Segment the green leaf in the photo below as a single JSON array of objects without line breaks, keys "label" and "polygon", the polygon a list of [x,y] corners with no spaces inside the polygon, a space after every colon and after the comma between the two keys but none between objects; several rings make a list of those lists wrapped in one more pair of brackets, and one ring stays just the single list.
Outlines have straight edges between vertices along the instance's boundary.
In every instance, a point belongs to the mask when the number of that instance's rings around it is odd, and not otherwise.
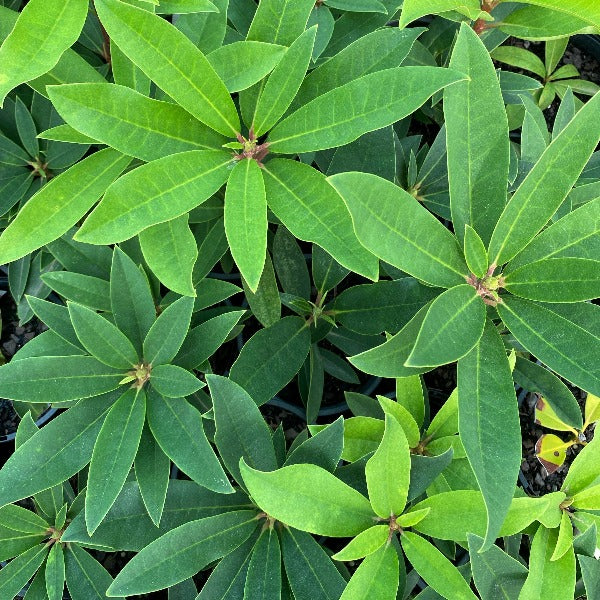
[{"label": "green leaf", "polygon": [[360,244],[352,227],[352,221],[347,209],[339,195],[327,182],[324,176],[309,165],[286,159],[274,159],[265,166],[265,183],[269,207],[294,236],[304,241],[311,241],[319,245],[336,259],[341,265],[374,281],[378,279],[378,260]]},{"label": "green leaf", "polygon": [[[333,537],[348,537],[353,536],[373,525],[375,517],[368,500],[361,494],[338,479],[327,471],[315,465],[305,464],[288,466],[272,472],[262,472],[249,468],[242,459],[240,463],[240,470],[244,481],[255,503],[270,516],[302,531]],[[298,481],[302,481],[303,485],[299,488]]]},{"label": "green leaf", "polygon": [[380,549],[388,541],[390,530],[388,523],[380,525],[376,525],[365,530],[352,539],[344,548],[332,556],[333,559],[339,561],[352,561],[363,558]]},{"label": "green leaf", "polygon": [[45,570],[45,576],[46,588],[49,600],[62,600],[65,581],[65,562],[63,548],[61,543],[55,543],[51,548],[46,561]]},{"label": "green leaf", "polygon": [[596,395],[600,395],[600,329],[598,325],[598,306],[586,303],[565,305],[557,304],[548,304],[542,305],[514,297],[506,296],[498,307],[498,311],[503,321],[521,345],[554,371],[567,379],[574,384]]},{"label": "green leaf", "polygon": [[299,370],[307,356],[310,346],[310,331],[303,319],[295,316],[289,316],[278,321],[273,325],[259,331],[248,340],[231,368],[230,378],[244,388],[256,403],[260,406],[269,400],[290,381]]},{"label": "green leaf", "polygon": [[0,48],[0,62],[3,66],[0,72],[0,106],[2,106],[8,93],[19,85],[34,79],[50,71],[58,62],[61,56],[79,37],[87,15],[88,5],[85,0],[32,0],[21,12],[12,30]]},{"label": "green leaf", "polygon": [[179,14],[207,12],[218,12],[218,8],[209,0],[160,0],[160,3],[156,10],[158,14]]},{"label": "green leaf", "polygon": [[422,308],[417,313],[398,333],[382,344],[353,356],[348,359],[351,364],[366,373],[383,377],[405,377],[417,375],[430,369],[404,366],[414,346],[417,337],[430,306],[429,302]]},{"label": "green leaf", "polygon": [[138,449],[134,463],[136,479],[139,485],[139,490],[148,514],[157,528],[161,521],[168,487],[170,472],[170,460],[161,449],[151,432],[147,423],[143,427]]},{"label": "green leaf", "polygon": [[508,46],[500,46],[490,53],[492,58],[495,60],[514,67],[534,73],[544,80],[546,77],[546,68],[543,61],[534,53],[524,48]]},{"label": "green leaf", "polygon": [[572,548],[560,560],[551,561],[551,556],[557,543],[558,533],[557,529],[548,529],[544,527],[539,527],[533,539],[531,546],[529,566],[531,569],[519,596],[519,600],[538,600],[539,598],[550,597],[557,600],[573,600],[575,585],[575,555]]},{"label": "green leaf", "polygon": [[599,256],[600,250],[600,198],[597,198],[572,211],[544,230],[532,240],[532,242],[509,263],[504,271],[507,276],[515,268],[540,260],[565,257],[592,258]]},{"label": "green leaf", "polygon": [[189,297],[183,297],[170,305],[161,313],[148,332],[143,342],[143,355],[146,362],[154,366],[170,362],[178,353],[188,332],[194,303],[193,299]]},{"label": "green leaf", "polygon": [[452,11],[461,11],[476,17],[481,10],[478,0],[432,0],[425,2],[422,0],[404,0],[400,21],[400,27],[404,27],[413,21],[428,14],[437,14]]},{"label": "green leaf", "polygon": [[600,573],[598,569],[598,564],[597,559],[579,554],[577,556],[581,570],[587,596],[587,598],[596,598],[600,590]]},{"label": "green leaf", "polygon": [[287,577],[295,598],[310,598],[314,600],[338,600],[344,589],[346,582],[329,558],[322,546],[317,543],[310,534],[290,528],[284,528],[281,537],[283,560]]},{"label": "green leaf", "polygon": [[[463,79],[461,74],[452,70],[427,67],[398,67],[366,75],[330,91],[304,105],[274,127],[269,136],[269,147],[272,152],[291,154],[314,151],[341,146],[355,140],[363,134],[389,125],[409,115],[427,101],[434,93],[451,84]],[[339,115],[350,115],[341,120]]]},{"label": "green leaf", "polygon": [[105,600],[107,589],[112,582],[112,577],[100,563],[89,555],[86,551],[74,544],[72,544],[66,547],[65,556],[66,578],[67,587],[72,600]]},{"label": "green leaf", "polygon": [[[331,58],[325,61],[307,75],[292,105],[293,109],[327,92],[368,74],[400,65],[410,51],[417,37],[424,31],[421,27],[402,31],[397,28],[383,27],[377,23],[378,30],[364,30],[359,33],[360,37],[353,31],[347,31],[340,45],[342,49]],[[357,15],[352,19],[348,19],[349,15],[340,17],[344,20],[336,25],[335,32],[340,30],[344,21],[359,30],[356,26],[369,19],[364,15]],[[347,45],[347,41],[353,42]]]},{"label": "green leaf", "polygon": [[168,221],[154,225],[140,232],[139,239],[144,258],[152,271],[165,286],[174,291],[183,295],[195,296],[192,278],[193,269],[198,255],[197,244],[195,238],[188,225],[188,215],[182,215]]},{"label": "green leaf", "polygon": [[131,258],[116,246],[113,253],[110,282],[110,295],[111,311],[117,326],[133,344],[140,356],[142,352],[143,342],[148,332],[155,321],[156,311],[153,298],[145,274],[141,272]]},{"label": "green leaf", "polygon": [[217,191],[225,182],[229,173],[227,166],[231,161],[231,156],[220,150],[194,150],[165,157],[139,167],[122,177],[109,187],[102,201],[86,220],[75,237],[79,241],[97,244],[112,243],[128,239],[149,226],[164,222],[184,214],[200,204]]},{"label": "green leaf", "polygon": [[18,259],[60,237],[82,218],[103,193],[108,185],[126,168],[131,159],[111,149],[106,149],[95,153],[55,177],[38,191],[27,203],[0,236],[0,259],[3,264]]},{"label": "green leaf", "polygon": [[0,366],[0,395],[5,398],[27,402],[48,403],[49,398],[55,402],[80,399],[99,395],[117,388],[123,375],[113,368],[101,363],[91,356],[68,356],[62,357],[47,356],[27,358]]},{"label": "green leaf", "polygon": [[546,302],[575,302],[595,299],[600,296],[600,261],[581,258],[565,258],[545,259],[521,266],[504,277],[505,282],[504,287],[513,294],[524,298]]},{"label": "green leaf", "polygon": [[527,576],[528,570],[521,562],[508,555],[497,546],[493,545],[485,552],[481,553],[477,551],[482,545],[484,540],[473,534],[468,534],[469,553],[474,582],[482,600],[496,600],[499,593],[507,600],[518,600],[520,591]]},{"label": "green leaf", "polygon": [[[482,336],[472,351],[458,362],[458,374],[459,430],[461,439],[485,500],[487,512],[487,531],[484,545],[480,550],[488,550],[496,538],[510,506],[521,462],[521,442],[519,413],[511,371],[503,342],[493,324],[488,321]],[[502,435],[497,434],[501,429]]]},{"label": "green leaf", "polygon": [[304,32],[309,16],[314,4],[311,0],[265,0],[257,9],[248,32],[247,39],[280,44],[288,47]]},{"label": "green leaf", "polygon": [[203,363],[220,347],[241,318],[245,313],[245,311],[230,311],[207,320],[196,327],[190,330],[176,357],[172,360],[175,364],[189,370],[198,368]]},{"label": "green leaf", "polygon": [[90,463],[85,504],[87,529],[91,535],[106,515],[122,488],[129,473],[138,448],[146,413],[146,396],[143,390],[131,388],[117,400],[108,413],[96,440]]},{"label": "green leaf", "polygon": [[169,364],[162,364],[153,368],[150,381],[152,386],[157,392],[163,396],[171,398],[182,398],[191,395],[206,385],[201,381],[192,373],[178,366]]},{"label": "green leaf", "polygon": [[294,41],[272,72],[262,90],[257,103],[253,119],[252,127],[256,136],[260,136],[272,128],[288,109],[301,85],[307,70],[312,55],[317,28],[311,27]]},{"label": "green leaf", "polygon": [[386,6],[377,0],[326,0],[326,4],[330,7],[346,11],[367,12],[379,12],[388,14]]},{"label": "green leaf", "polygon": [[370,502],[376,514],[383,519],[387,519],[394,515],[399,515],[404,511],[410,480],[410,449],[404,431],[396,419],[390,415],[386,415],[385,422],[385,429],[382,441],[374,454],[366,464],[365,470]]},{"label": "green leaf", "polygon": [[129,58],[168,95],[193,116],[216,131],[228,136],[234,136],[239,130],[239,121],[236,109],[225,85],[201,51],[183,34],[165,20],[147,11],[113,0],[101,0],[96,7],[98,15],[110,37]]},{"label": "green leaf", "polygon": [[67,123],[79,132],[108,145],[128,155],[149,161],[188,150],[218,148],[227,140],[190,116],[188,112],[173,103],[155,100],[125,86],[106,83],[79,83],[59,86],[49,86],[48,93],[53,105]]},{"label": "green leaf", "polygon": [[40,544],[28,550],[13,560],[0,570],[0,597],[13,599],[21,590],[36,572],[43,562],[48,552],[47,546]]},{"label": "green leaf", "polygon": [[48,327],[62,338],[77,347],[82,346],[74,330],[67,307],[32,296],[26,296],[27,301],[36,316]]},{"label": "green leaf", "polygon": [[470,271],[479,278],[483,278],[486,274],[488,270],[489,262],[485,245],[475,230],[470,225],[466,224],[465,229],[464,243],[466,263]]},{"label": "green leaf", "polygon": [[225,198],[225,229],[231,253],[244,279],[251,290],[256,293],[264,267],[267,243],[267,205],[263,175],[257,161],[249,158],[238,161],[229,176]]},{"label": "green leaf", "polygon": [[459,600],[474,600],[476,597],[458,570],[438,549],[423,538],[411,532],[403,531],[401,538],[402,547],[408,560],[430,587],[444,597]]},{"label": "green leaf", "polygon": [[230,493],[234,490],[229,483],[223,469],[206,437],[200,412],[183,399],[170,399],[161,396],[150,388],[147,399],[147,409],[148,423],[152,432],[164,453],[185,473],[193,480],[199,484],[211,490],[221,493]]},{"label": "green leaf", "polygon": [[135,349],[131,343],[120,330],[109,321],[94,311],[74,302],[68,302],[69,314],[79,341],[98,361],[117,369],[129,369],[140,361]]},{"label": "green leaf", "polygon": [[449,289],[436,298],[431,304],[422,325],[414,347],[406,362],[407,366],[431,367],[455,361],[466,355],[475,345],[482,335],[485,324],[486,314],[485,305],[473,287],[466,284]]},{"label": "green leaf", "polygon": [[399,583],[399,561],[396,549],[393,545],[388,544],[366,557],[353,575],[339,600],[366,600],[372,598],[384,600],[395,600]]},{"label": "green leaf", "polygon": [[351,214],[356,234],[360,243],[384,261],[434,286],[451,287],[464,282],[468,270],[456,238],[425,208],[412,196],[391,182],[371,174],[355,172],[333,175],[327,179],[343,198]]},{"label": "green leaf", "polygon": [[94,309],[105,311],[109,311],[111,307],[109,301],[109,282],[103,279],[68,271],[57,271],[42,274],[42,281],[63,297],[74,301]]},{"label": "green leaf", "polygon": [[212,67],[231,93],[238,92],[248,88],[262,79],[274,69],[288,50],[285,46],[256,41],[237,41],[220,47],[209,54],[207,58]]},{"label": "green leaf", "polygon": [[47,536],[47,532],[50,526],[43,518],[30,511],[15,505],[9,504],[0,508],[0,541],[1,545],[0,554],[0,560],[6,560],[18,555],[42,542]]},{"label": "green leaf", "polygon": [[566,511],[562,511],[562,515],[560,525],[558,538],[554,550],[550,559],[551,561],[555,561],[563,557],[570,549],[573,554],[573,541],[574,537],[573,530],[573,525],[569,513]]},{"label": "green leaf", "polygon": [[470,78],[444,90],[444,112],[446,119],[448,172],[453,228],[460,240],[464,241],[465,224],[471,226],[485,243],[489,242],[494,227],[506,204],[509,163],[509,142],[507,118],[498,78],[487,49],[472,28],[463,23],[452,53],[450,67],[467,74]]},{"label": "green leaf", "polygon": [[516,191],[504,210],[495,227],[489,247],[489,256],[493,263],[500,265],[506,263],[520,252],[546,224],[570,191],[590,157],[600,139],[600,123],[594,117],[600,105],[600,93],[587,102],[560,134],[556,136]]},{"label": "green leaf", "polygon": [[[104,417],[117,396],[113,393],[89,400],[84,400],[52,420],[16,450],[0,471],[0,506],[28,497],[61,483],[78,472],[89,462],[94,444]],[[36,460],[32,460],[32,456],[36,456]]]},{"label": "green leaf", "polygon": [[246,391],[230,379],[215,375],[206,375],[213,403],[213,408],[216,427],[215,440],[220,455],[226,467],[238,483],[243,483],[239,467],[240,458],[244,459],[252,467],[262,471],[273,471],[278,468],[270,430],[266,424],[256,404]]},{"label": "green leaf", "polygon": [[258,526],[256,511],[235,511],[186,523],[168,532],[147,546],[130,561],[121,571],[107,592],[107,596],[121,596],[146,593],[162,589],[188,579],[212,562],[230,553],[248,538]]},{"label": "green leaf", "polygon": [[[515,381],[523,388],[531,392],[537,392],[543,396],[543,403],[549,405],[556,417],[572,427],[580,429],[584,426],[580,407],[572,392],[558,378],[545,368],[531,361],[517,357],[514,373]],[[536,419],[539,410],[543,410],[544,406],[540,407],[536,406]]]},{"label": "green leaf", "polygon": [[339,417],[338,419],[300,444],[290,451],[285,461],[284,466],[295,464],[311,463],[321,467],[333,473],[337,467],[342,455],[344,439],[344,422],[343,417]]},{"label": "green leaf", "polygon": [[281,574],[281,551],[278,536],[273,527],[262,531],[260,536],[253,549],[246,579],[244,595],[244,600],[267,600],[273,598],[280,598],[282,581]]}]

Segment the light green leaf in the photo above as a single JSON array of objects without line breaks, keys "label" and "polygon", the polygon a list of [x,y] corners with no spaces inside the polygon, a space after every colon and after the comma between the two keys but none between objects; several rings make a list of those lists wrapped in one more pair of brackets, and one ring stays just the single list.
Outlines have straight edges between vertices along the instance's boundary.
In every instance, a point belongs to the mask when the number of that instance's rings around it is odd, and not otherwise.
[{"label": "light green leaf", "polygon": [[[61,483],[81,470],[90,460],[95,441],[105,416],[117,396],[113,393],[88,400],[84,400],[52,420],[16,450],[0,471],[0,506],[28,497]],[[32,456],[36,456],[36,460],[32,460]]]},{"label": "light green leaf", "polygon": [[[519,413],[511,371],[503,342],[493,324],[488,321],[480,340],[472,350],[458,362],[458,384],[459,430],[461,439],[485,500],[487,512],[487,530],[482,551],[488,550],[494,542],[510,507],[521,462],[521,442]],[[500,427],[503,435],[497,435]]]},{"label": "light green leaf", "polygon": [[449,289],[436,298],[431,304],[422,325],[414,347],[405,364],[409,366],[424,367],[431,367],[455,361],[466,355],[473,347],[481,337],[485,324],[486,313],[485,304],[472,286],[464,284]]},{"label": "light green leaf", "polygon": [[390,530],[389,525],[385,524],[381,525],[375,525],[365,530],[352,539],[344,548],[332,556],[333,559],[339,561],[354,561],[365,557],[380,549],[388,541]]},{"label": "light green leaf", "polygon": [[272,128],[283,115],[292,102],[305,76],[312,54],[315,41],[316,27],[311,27],[296,39],[274,69],[262,90],[257,103],[253,119],[252,127],[256,136],[260,136]]},{"label": "light green leaf", "polygon": [[269,400],[290,381],[299,370],[308,354],[310,346],[310,331],[303,318],[291,316],[280,320],[270,327],[260,330],[247,341],[231,368],[230,378],[244,388],[256,403],[260,406]]},{"label": "light green leaf", "polygon": [[434,93],[451,84],[464,79],[461,74],[453,70],[428,67],[398,67],[366,75],[330,91],[304,105],[278,124],[271,132],[268,139],[271,151],[289,154],[308,152],[341,146],[355,140],[363,134],[389,125],[409,115],[427,101]]},{"label": "light green leaf", "polygon": [[352,221],[347,209],[339,195],[328,183],[324,176],[309,165],[286,159],[276,159],[269,162],[264,168],[268,205],[294,236],[304,241],[311,241],[319,245],[336,259],[341,265],[374,281],[378,279],[378,259],[360,244],[352,227]]},{"label": "light green leaf", "polygon": [[[357,534],[373,525],[375,517],[368,500],[361,494],[338,479],[327,471],[315,465],[305,464],[291,465],[272,472],[261,472],[248,467],[242,459],[240,463],[240,470],[244,481],[255,503],[269,515],[292,527],[312,533],[334,537],[349,537]],[[298,481],[303,481],[302,486],[298,486]]]},{"label": "light green leaf", "polygon": [[561,488],[566,493],[571,497],[575,496],[587,488],[595,483],[598,476],[597,466],[600,455],[600,439],[594,438],[591,442],[586,445],[577,456],[570,466],[566,477]]},{"label": "light green leaf", "polygon": [[130,561],[121,571],[107,592],[108,597],[142,594],[162,589],[188,579],[212,562],[228,554],[245,541],[259,525],[256,512],[248,510],[231,512],[186,523],[168,532],[147,546]]},{"label": "light green leaf", "polygon": [[267,238],[267,205],[262,171],[256,161],[252,159],[243,159],[238,162],[231,172],[229,176],[225,198],[225,230],[229,244],[231,253],[244,279],[252,291],[256,293],[263,270],[266,256]]},{"label": "light green leaf", "polygon": [[519,600],[538,600],[545,597],[550,597],[557,600],[573,600],[575,585],[575,555],[572,548],[558,560],[551,562],[551,556],[555,548],[559,532],[555,529],[548,529],[544,527],[539,527],[533,539],[531,546],[529,565],[530,569],[529,574],[519,596]]},{"label": "light green leaf", "polygon": [[578,386],[596,395],[600,395],[600,331],[598,315],[599,307],[592,304],[582,303],[565,305],[559,304],[540,304],[506,295],[498,306],[498,311],[503,321],[521,345],[554,371]]},{"label": "light green leaf", "polygon": [[471,226],[487,245],[494,227],[506,204],[509,166],[509,147],[508,124],[498,77],[486,47],[472,28],[463,23],[453,50],[449,66],[468,75],[470,79],[446,88],[444,92],[444,112],[446,120],[448,174],[453,228],[460,240],[464,241],[465,224]]},{"label": "light green leaf", "polygon": [[582,258],[571,258],[566,257],[545,259],[521,266],[504,277],[505,282],[504,287],[513,294],[524,298],[546,302],[576,302],[595,299],[600,296],[600,261]]},{"label": "light green leaf", "polygon": [[156,7],[156,12],[159,14],[172,14],[203,13],[218,12],[218,8],[209,0],[162,0],[155,2],[160,5]]},{"label": "light green leaf", "polygon": [[[412,415],[410,411],[405,408],[399,401],[395,401],[383,396],[377,395],[377,399],[385,414],[392,416],[399,423],[403,430],[410,448],[415,448],[418,444],[420,440],[420,431],[419,426]],[[422,392],[420,376],[413,376],[418,382],[421,394]],[[397,380],[402,382],[411,379],[411,377],[407,378],[400,378]]]},{"label": "light green leaf", "polygon": [[200,412],[183,399],[171,399],[160,396],[156,391],[149,389],[147,400],[147,413],[149,426],[164,453],[185,473],[194,481],[206,488],[221,493],[232,493],[233,489],[229,483],[224,471],[206,437]]},{"label": "light green leaf", "polygon": [[410,482],[410,451],[407,439],[402,428],[396,419],[390,415],[386,415],[384,436],[374,455],[370,458],[366,464],[365,470],[370,502],[376,514],[382,518],[387,519],[394,515],[400,515],[404,510]]},{"label": "light green leaf", "polygon": [[67,123],[83,134],[108,145],[126,154],[148,162],[168,155],[195,149],[218,149],[227,140],[195,119],[187,112],[175,104],[151,99],[127,87],[105,83],[84,83],[48,87],[48,93],[54,106]]},{"label": "light green leaf", "polygon": [[555,561],[561,558],[570,550],[573,552],[573,541],[574,537],[573,530],[573,525],[568,511],[562,511],[562,515],[560,525],[558,538],[554,550],[550,559],[551,561]]},{"label": "light green leaf", "polygon": [[309,16],[314,4],[311,0],[264,0],[257,9],[248,32],[247,39],[289,46],[304,32]]},{"label": "light green leaf", "polygon": [[531,51],[521,47],[505,46],[500,46],[490,53],[492,58],[497,61],[520,69],[529,71],[536,74],[542,79],[546,79],[546,69],[543,61],[535,54]]},{"label": "light green leaf", "polygon": [[107,414],[95,444],[90,463],[85,504],[86,525],[89,533],[92,534],[104,518],[116,499],[124,484],[138,449],[146,412],[146,393],[142,390],[131,388],[120,397]]},{"label": "light green leaf", "polygon": [[81,344],[100,362],[117,369],[129,369],[139,362],[139,358],[135,349],[131,343],[120,330],[109,321],[94,311],[74,302],[68,302],[68,309],[74,329]]},{"label": "light green leaf", "polygon": [[85,398],[99,395],[117,388],[123,374],[89,356],[68,356],[62,357],[46,356],[26,358],[0,367],[0,395],[5,398],[27,402],[46,403],[51,399],[55,402]]},{"label": "light green leaf", "polygon": [[423,16],[430,14],[437,14],[452,11],[458,11],[463,12],[475,18],[479,13],[481,9],[478,0],[431,0],[427,1],[419,0],[405,0],[402,7],[402,11],[400,21],[400,27],[404,27],[413,21],[418,19]]},{"label": "light green leaf", "polygon": [[573,0],[568,3],[563,3],[558,0],[528,0],[528,3],[539,6],[566,13],[571,16],[585,21],[597,28],[600,28],[600,7],[592,0]]},{"label": "light green leaf", "polygon": [[177,354],[183,343],[188,331],[194,304],[193,298],[183,297],[170,305],[161,313],[148,332],[144,340],[143,349],[144,360],[154,366],[170,362]]},{"label": "light green leaf", "polygon": [[80,220],[100,197],[108,186],[127,166],[131,159],[111,149],[105,149],[93,154],[57,176],[39,190],[27,203],[0,236],[0,259],[3,264],[16,260],[58,238]]},{"label": "light green leaf", "polygon": [[399,563],[398,554],[395,547],[391,544],[387,544],[366,557],[354,573],[343,593],[340,600],[367,600],[375,598],[379,600],[395,600],[397,595],[399,580]]},{"label": "light green leaf", "polygon": [[164,222],[182,215],[202,203],[218,190],[225,182],[229,173],[227,165],[231,163],[231,155],[219,150],[197,150],[171,155],[139,167],[122,177],[109,187],[102,201],[86,220],[74,238],[80,241],[97,244],[112,243],[128,239],[149,226]]},{"label": "light green leaf", "polygon": [[465,227],[464,246],[465,252],[465,258],[470,271],[479,278],[483,278],[487,274],[489,263],[486,249],[483,242],[475,230],[470,225],[466,224]]},{"label": "light green leaf", "polygon": [[50,71],[58,62],[61,56],[78,38],[86,18],[88,7],[86,0],[31,0],[20,14],[12,30],[0,48],[0,106],[2,106],[8,93],[19,85],[34,79]]},{"label": "light green leaf", "polygon": [[343,198],[351,214],[358,240],[371,252],[386,262],[432,285],[444,287],[451,287],[464,282],[468,270],[456,238],[426,209],[412,196],[393,183],[372,174],[353,172],[334,175],[327,179]]},{"label": "light green leaf", "polygon": [[217,74],[225,84],[229,92],[234,93],[250,87],[262,79],[271,72],[285,55],[287,50],[285,46],[256,41],[237,41],[220,47],[207,55],[207,59]]},{"label": "light green leaf", "polygon": [[46,561],[45,570],[45,577],[46,589],[49,600],[62,600],[65,581],[65,564],[63,546],[59,543],[55,543],[51,548]]},{"label": "light green leaf", "polygon": [[184,214],[168,221],[154,225],[140,232],[139,237],[140,244],[144,258],[152,271],[165,286],[174,291],[183,295],[196,296],[192,280],[192,273],[198,254],[197,244],[195,238],[188,225],[188,215]]},{"label": "light green leaf", "polygon": [[452,598],[452,600],[475,600],[476,597],[465,580],[457,569],[438,549],[423,538],[411,532],[405,531],[401,537],[402,547],[407,558],[428,585],[445,598]]},{"label": "light green leaf", "polygon": [[233,137],[239,130],[239,120],[236,109],[225,85],[201,51],[182,33],[165,20],[151,13],[115,0],[100,0],[96,6],[98,15],[110,37],[119,47],[141,70],[182,107],[199,120],[218,132]]},{"label": "light green leaf", "polygon": [[544,226],[564,200],[586,164],[600,139],[600,121],[595,118],[600,104],[600,93],[589,101],[583,107],[547,148],[510,200],[496,224],[489,247],[489,255],[492,262],[499,265],[506,263],[525,247]]}]

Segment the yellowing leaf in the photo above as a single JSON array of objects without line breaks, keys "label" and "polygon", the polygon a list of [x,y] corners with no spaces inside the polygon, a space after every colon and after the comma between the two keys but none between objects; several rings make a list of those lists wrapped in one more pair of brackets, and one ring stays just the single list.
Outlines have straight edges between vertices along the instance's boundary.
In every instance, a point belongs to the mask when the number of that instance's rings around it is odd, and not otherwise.
[{"label": "yellowing leaf", "polygon": [[540,395],[535,408],[535,422],[541,426],[560,431],[573,431],[575,430],[560,419],[547,401]]},{"label": "yellowing leaf", "polygon": [[565,461],[567,448],[573,444],[569,442],[565,442],[557,436],[552,434],[545,434],[539,438],[536,444],[536,455],[538,459],[545,468],[549,474],[554,473]]}]

